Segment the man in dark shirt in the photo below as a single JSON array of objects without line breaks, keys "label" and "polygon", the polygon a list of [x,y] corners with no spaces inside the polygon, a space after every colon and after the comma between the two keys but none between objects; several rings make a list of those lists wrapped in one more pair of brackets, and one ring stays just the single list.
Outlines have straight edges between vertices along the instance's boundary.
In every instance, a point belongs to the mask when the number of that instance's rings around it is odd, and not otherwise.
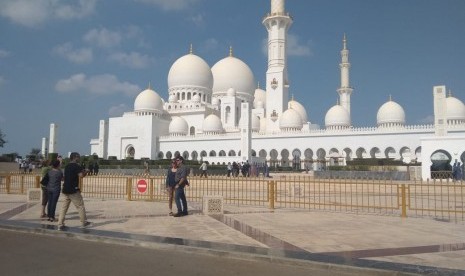
[{"label": "man in dark shirt", "polygon": [[175,189],[175,202],[178,210],[174,217],[179,217],[183,216],[188,215],[188,209],[187,202],[184,190],[185,185],[189,185],[187,177],[188,175],[188,168],[184,164],[184,158],[181,156],[179,156],[175,159],[178,167],[175,176],[175,180],[176,184]]},{"label": "man in dark shirt", "polygon": [[65,225],[64,223],[65,217],[71,202],[72,202],[78,211],[82,227],[86,227],[92,224],[87,221],[85,208],[84,203],[79,187],[79,178],[86,176],[86,170],[79,165],[80,154],[76,152],[72,152],[70,155],[70,163],[65,167],[64,172],[64,182],[62,192],[65,198],[59,217],[58,226],[58,230],[65,230]]}]

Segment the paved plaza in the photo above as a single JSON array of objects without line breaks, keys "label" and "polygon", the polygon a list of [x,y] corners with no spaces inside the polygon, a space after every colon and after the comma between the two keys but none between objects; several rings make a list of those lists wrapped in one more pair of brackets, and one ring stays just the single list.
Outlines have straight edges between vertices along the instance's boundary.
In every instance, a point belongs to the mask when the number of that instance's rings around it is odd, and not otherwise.
[{"label": "paved plaza", "polygon": [[[288,209],[271,209],[259,207],[224,205],[224,215],[203,215],[200,203],[190,203],[190,214],[184,217],[176,218],[168,216],[167,202],[157,202],[91,199],[84,198],[89,220],[94,223],[89,229],[81,229],[77,212],[72,205],[67,216],[66,225],[70,228],[65,232],[57,231],[57,224],[39,219],[40,204],[35,202],[28,203],[26,195],[14,195],[0,194],[0,228],[49,235],[59,235],[75,238],[101,241],[105,242],[213,254],[220,252],[224,257],[253,258],[270,261],[291,262],[300,262],[329,269],[353,269],[355,275],[399,275],[411,273],[423,275],[465,275],[465,222],[458,223],[439,221],[428,218],[403,218],[392,216],[370,215]],[[56,210],[61,208],[61,199]]]}]

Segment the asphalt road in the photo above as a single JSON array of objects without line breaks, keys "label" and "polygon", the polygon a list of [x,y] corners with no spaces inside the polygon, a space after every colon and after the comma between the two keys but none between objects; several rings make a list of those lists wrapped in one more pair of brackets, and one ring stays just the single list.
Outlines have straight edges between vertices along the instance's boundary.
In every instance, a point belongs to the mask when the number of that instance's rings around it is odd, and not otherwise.
[{"label": "asphalt road", "polygon": [[297,275],[357,275],[353,272],[323,270],[306,265],[291,265],[279,263],[272,263],[268,261],[240,259],[172,250],[167,250],[128,246],[80,240],[75,238],[71,238],[0,230],[0,270],[2,275],[64,275],[178,275],[220,275],[224,276],[237,275],[245,276],[249,275],[286,276]]}]

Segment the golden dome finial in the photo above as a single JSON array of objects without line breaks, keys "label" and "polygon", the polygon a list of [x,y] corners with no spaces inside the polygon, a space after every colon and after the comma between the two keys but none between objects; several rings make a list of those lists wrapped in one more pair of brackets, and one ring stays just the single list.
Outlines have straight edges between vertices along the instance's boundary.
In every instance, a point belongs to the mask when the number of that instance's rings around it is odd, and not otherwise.
[{"label": "golden dome finial", "polygon": [[260,83],[261,82],[257,81],[257,89],[260,89]]},{"label": "golden dome finial", "polygon": [[151,82],[149,81],[148,85],[148,89],[151,90]]},{"label": "golden dome finial", "polygon": [[452,97],[452,93],[450,89],[449,90],[448,97]]},{"label": "golden dome finial", "polygon": [[294,96],[295,95],[291,94],[291,101],[294,101]]},{"label": "golden dome finial", "polygon": [[193,44],[191,43],[190,45],[189,54],[193,54]]},{"label": "golden dome finial", "polygon": [[393,95],[389,94],[389,101],[392,101],[392,96]]},{"label": "golden dome finial", "polygon": [[233,48],[231,45],[229,51],[229,56],[232,57],[233,57]]}]

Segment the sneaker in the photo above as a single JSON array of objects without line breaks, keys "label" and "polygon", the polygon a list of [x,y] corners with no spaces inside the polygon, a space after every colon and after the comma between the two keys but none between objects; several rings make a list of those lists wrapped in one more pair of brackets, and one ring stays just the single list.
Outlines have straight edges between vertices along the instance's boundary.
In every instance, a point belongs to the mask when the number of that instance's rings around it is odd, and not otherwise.
[{"label": "sneaker", "polygon": [[188,214],[188,212],[186,211],[184,212],[182,212],[183,217],[184,216],[187,216]]},{"label": "sneaker", "polygon": [[58,228],[59,231],[63,231],[67,230],[67,227],[64,225],[59,225]]},{"label": "sneaker", "polygon": [[92,222],[86,221],[82,224],[81,228],[85,228],[91,226],[92,224]]},{"label": "sneaker", "polygon": [[179,212],[175,214],[174,213],[173,217],[179,217],[183,216],[183,213],[181,212]]}]

